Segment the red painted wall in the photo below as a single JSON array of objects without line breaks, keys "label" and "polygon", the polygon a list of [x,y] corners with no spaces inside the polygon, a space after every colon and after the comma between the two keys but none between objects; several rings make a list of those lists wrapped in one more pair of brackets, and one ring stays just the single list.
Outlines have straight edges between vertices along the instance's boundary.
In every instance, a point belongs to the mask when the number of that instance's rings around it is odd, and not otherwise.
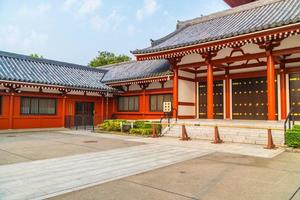
[{"label": "red painted wall", "polygon": [[115,109],[113,113],[113,117],[115,118],[122,119],[159,119],[163,116],[163,112],[151,112],[150,110],[149,99],[151,94],[172,94],[173,91],[172,88],[167,88],[163,89],[157,89],[145,90],[145,95],[142,90],[138,91],[130,91],[123,94],[120,96],[139,96],[139,112],[118,112],[117,109],[117,97],[115,100]]},{"label": "red painted wall", "polygon": [[[69,95],[66,97],[65,110],[63,113],[63,96],[55,94],[33,93],[23,92],[20,94],[14,94],[13,110],[10,112],[10,101],[11,93],[1,93],[0,91],[0,96],[2,96],[2,112],[0,115],[0,129],[15,129],[38,128],[45,128],[64,127],[64,119],[65,115],[69,115],[73,116],[75,113],[75,102],[94,102],[95,118],[95,123],[97,124],[102,122],[106,118],[112,118],[112,112],[111,108],[108,109],[108,113],[106,113],[106,103],[105,105],[106,98],[104,99],[101,97],[79,96],[75,95],[71,96]],[[31,97],[40,97],[53,98],[57,99],[57,105],[56,115],[21,115],[20,108],[21,98],[22,96]],[[9,127],[9,116],[12,111],[12,127]],[[111,105],[112,105],[112,98],[108,98]],[[102,104],[102,100],[104,103],[104,109],[103,111]]]}]

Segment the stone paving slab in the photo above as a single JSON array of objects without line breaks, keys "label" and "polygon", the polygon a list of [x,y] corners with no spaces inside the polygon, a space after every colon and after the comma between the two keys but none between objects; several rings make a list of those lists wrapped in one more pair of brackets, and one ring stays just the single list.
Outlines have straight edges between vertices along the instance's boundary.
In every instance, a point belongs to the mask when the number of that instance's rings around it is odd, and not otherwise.
[{"label": "stone paving slab", "polygon": [[[147,137],[136,137],[117,135],[110,134],[94,133],[89,133],[93,136],[102,138],[119,139],[125,140],[133,142],[139,142],[151,144],[155,144],[177,146],[189,148],[200,149],[204,149],[218,152],[238,154],[242,155],[258,157],[267,158],[272,158],[284,152],[284,148],[278,148],[270,150],[269,149],[265,149],[263,145],[246,144],[238,143],[229,143],[213,144],[208,140],[200,140],[194,139],[196,140],[182,141],[178,139],[180,138],[168,137],[153,138]],[[80,135],[85,133],[81,131],[64,131],[64,133],[71,134],[75,134]]]},{"label": "stone paving slab", "polygon": [[212,150],[202,150],[184,147],[155,144],[145,144],[136,146],[105,151],[78,155],[51,159],[34,161],[8,165],[0,166],[0,199],[42,199],[84,188],[110,181],[137,174],[194,158],[212,153]]}]

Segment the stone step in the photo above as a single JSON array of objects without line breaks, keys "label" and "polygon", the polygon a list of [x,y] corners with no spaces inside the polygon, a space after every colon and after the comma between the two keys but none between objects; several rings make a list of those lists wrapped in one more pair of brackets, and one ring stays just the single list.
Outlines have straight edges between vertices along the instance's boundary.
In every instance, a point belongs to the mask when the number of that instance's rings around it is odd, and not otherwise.
[{"label": "stone step", "polygon": [[[223,141],[241,143],[252,144],[267,145],[268,133],[266,129],[239,128],[227,127],[218,127],[220,137]],[[187,133],[190,138],[194,139],[213,140],[214,136],[214,127],[202,126],[186,126]],[[284,130],[272,130],[272,135],[275,145],[280,145],[280,146],[284,144]],[[181,137],[182,126],[177,125],[170,127],[170,130],[165,133],[165,136],[176,137]]]}]

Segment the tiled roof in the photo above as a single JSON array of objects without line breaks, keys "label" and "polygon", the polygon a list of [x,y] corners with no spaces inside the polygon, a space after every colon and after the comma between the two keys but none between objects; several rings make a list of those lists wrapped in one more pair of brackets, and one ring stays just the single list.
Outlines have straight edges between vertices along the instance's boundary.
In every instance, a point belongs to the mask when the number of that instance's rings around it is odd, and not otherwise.
[{"label": "tiled roof", "polygon": [[172,73],[169,69],[169,62],[166,60],[151,60],[147,61],[132,61],[116,64],[105,66],[104,69],[108,70],[103,79],[103,82],[117,82],[129,80],[134,80],[138,79],[155,77],[171,75]]},{"label": "tiled roof", "polygon": [[245,34],[282,26],[300,22],[300,0],[260,0],[254,2],[233,8],[210,15],[178,23],[177,26],[177,30],[170,34],[158,40],[152,41],[152,46],[144,49],[132,51],[133,54],[139,54],[156,52],[203,43]]},{"label": "tiled roof", "polygon": [[85,66],[73,64],[51,60],[46,59],[32,58],[28,56],[17,54],[0,51],[0,80],[13,81],[32,83],[53,85],[69,87],[70,88],[88,89],[97,90],[112,90],[112,88],[107,86],[101,82],[106,70],[96,69]]}]

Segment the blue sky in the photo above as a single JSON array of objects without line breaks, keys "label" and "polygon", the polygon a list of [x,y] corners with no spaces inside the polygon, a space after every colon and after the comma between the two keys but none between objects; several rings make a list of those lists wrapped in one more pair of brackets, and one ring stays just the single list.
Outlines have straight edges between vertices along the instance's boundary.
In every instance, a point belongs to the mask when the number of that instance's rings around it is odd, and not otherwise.
[{"label": "blue sky", "polygon": [[1,22],[0,33],[0,50],[24,54],[37,53],[42,55],[47,58],[86,65],[91,59],[97,55],[97,51],[104,50],[120,54],[126,54],[132,56],[129,51],[134,49],[147,47],[150,43],[150,39],[157,39],[175,30],[177,20],[186,20],[229,8],[222,0],[115,0],[0,0],[0,18]]}]

